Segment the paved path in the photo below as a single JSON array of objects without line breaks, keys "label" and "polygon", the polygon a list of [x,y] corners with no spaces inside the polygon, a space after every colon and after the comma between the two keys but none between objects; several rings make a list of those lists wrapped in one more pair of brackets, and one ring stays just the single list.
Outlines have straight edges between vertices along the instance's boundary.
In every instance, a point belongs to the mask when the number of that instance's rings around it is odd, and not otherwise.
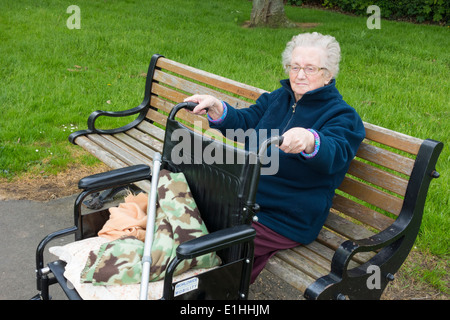
[{"label": "paved path", "polygon": [[[0,300],[27,300],[37,294],[35,275],[35,251],[38,244],[47,234],[73,225],[73,206],[76,195],[45,202],[22,200],[0,201]],[[273,300],[298,299],[297,293],[290,290],[289,286],[274,279],[268,271],[264,271],[252,286],[249,299],[262,300],[269,299]],[[52,285],[49,290],[52,297],[57,300],[66,299],[65,295],[57,285]],[[73,235],[55,240],[47,247],[55,245],[62,245],[73,241]],[[52,256],[47,251],[45,263],[53,260]]]},{"label": "paved path", "polygon": [[[75,196],[71,196],[65,198],[44,202],[22,200],[0,201],[0,300],[28,300],[37,293],[35,277],[35,251],[38,244],[46,235],[54,231],[73,225],[72,213]],[[61,290],[51,290],[55,299],[64,299],[65,295]],[[59,245],[73,241],[73,235],[69,238],[63,238],[56,240],[55,245]]]}]

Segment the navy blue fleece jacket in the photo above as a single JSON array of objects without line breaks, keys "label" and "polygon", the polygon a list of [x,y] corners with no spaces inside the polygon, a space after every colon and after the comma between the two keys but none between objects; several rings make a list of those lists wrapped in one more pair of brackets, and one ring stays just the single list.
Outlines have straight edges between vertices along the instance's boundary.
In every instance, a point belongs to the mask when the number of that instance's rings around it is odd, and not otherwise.
[{"label": "navy blue fleece jacket", "polygon": [[305,244],[312,242],[317,236],[328,216],[335,190],[341,183],[352,159],[365,135],[364,127],[360,117],[355,110],[346,103],[335,86],[334,78],[330,84],[307,93],[297,102],[288,80],[281,80],[282,87],[270,93],[263,93],[253,106],[243,109],[236,109],[227,104],[227,114],[224,120],[218,124],[210,123],[211,127],[219,129],[225,135],[227,129],[267,129],[270,135],[270,129],[278,129],[281,134],[294,127],[310,128],[315,130],[320,138],[320,147],[317,154],[312,158],[306,158],[299,154],[289,154],[279,150],[279,168],[275,175],[261,175],[256,198],[256,202],[262,207],[258,215],[258,221],[276,232],[292,240]]}]

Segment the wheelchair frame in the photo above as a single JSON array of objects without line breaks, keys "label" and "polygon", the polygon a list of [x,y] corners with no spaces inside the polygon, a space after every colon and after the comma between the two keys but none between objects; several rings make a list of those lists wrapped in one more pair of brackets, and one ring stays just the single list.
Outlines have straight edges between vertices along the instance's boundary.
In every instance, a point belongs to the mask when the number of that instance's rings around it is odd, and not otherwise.
[{"label": "wheelchair frame", "polygon": [[[184,173],[205,223],[210,233],[204,236],[180,244],[176,251],[177,255],[170,263],[166,272],[162,300],[179,299],[247,299],[253,262],[253,240],[256,232],[251,226],[252,220],[259,207],[255,202],[256,189],[259,179],[261,164],[260,159],[270,144],[275,143],[282,144],[282,137],[272,138],[264,142],[258,154],[233,147],[195,132],[174,119],[178,111],[185,108],[192,110],[196,105],[192,103],[180,103],[173,108],[167,121],[161,168]],[[69,299],[81,299],[80,295],[69,285],[63,275],[65,262],[59,260],[51,262],[44,266],[44,250],[51,241],[64,236],[75,234],[75,241],[95,236],[109,217],[108,209],[99,210],[86,214],[82,214],[82,204],[89,195],[108,189],[126,186],[144,180],[151,181],[151,168],[142,164],[114,170],[86,177],[80,180],[78,186],[82,191],[75,200],[74,209],[74,226],[51,233],[40,242],[36,250],[36,277],[38,294],[31,299],[50,300],[49,286],[58,282]],[[224,263],[220,266],[195,276],[198,288],[175,296],[175,288],[179,282],[173,282],[173,274],[178,264],[184,260],[200,256],[212,252],[217,252]],[[192,161],[178,164],[174,162],[172,151],[177,142],[171,139],[175,130],[184,130],[189,134],[191,146],[190,150],[194,150],[194,145],[201,145],[203,151],[206,147],[221,148],[223,156],[229,158],[231,151],[233,159],[245,159],[244,163],[228,163],[224,161],[220,163],[206,164],[195,161],[196,154],[182,155],[190,157]]]}]

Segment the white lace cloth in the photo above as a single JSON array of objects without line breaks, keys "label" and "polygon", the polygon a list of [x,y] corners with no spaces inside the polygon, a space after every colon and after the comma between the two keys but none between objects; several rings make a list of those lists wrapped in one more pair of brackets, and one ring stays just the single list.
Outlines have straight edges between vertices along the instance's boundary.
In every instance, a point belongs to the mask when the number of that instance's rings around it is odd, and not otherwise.
[{"label": "white lace cloth", "polygon": [[[94,237],[67,244],[68,245],[50,247],[48,251],[67,263],[64,274],[69,283],[78,293],[85,300],[139,300],[140,284],[125,285],[103,286],[93,285],[89,283],[80,283],[80,276],[86,262],[90,251],[99,249],[102,244],[111,241],[101,237]],[[162,298],[164,280],[149,283],[148,292],[148,300],[154,300]],[[191,269],[175,277],[172,281],[176,282],[202,273],[210,269]]]}]

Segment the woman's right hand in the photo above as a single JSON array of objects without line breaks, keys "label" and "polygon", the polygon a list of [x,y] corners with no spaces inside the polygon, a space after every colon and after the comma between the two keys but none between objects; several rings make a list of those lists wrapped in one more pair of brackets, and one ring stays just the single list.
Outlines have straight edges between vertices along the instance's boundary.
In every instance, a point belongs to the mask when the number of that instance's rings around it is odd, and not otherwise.
[{"label": "woman's right hand", "polygon": [[223,112],[223,106],[221,101],[213,96],[209,95],[196,95],[198,94],[192,96],[185,99],[184,102],[193,102],[199,104],[194,108],[192,112],[196,114],[204,114],[207,112],[210,118],[214,120],[218,119],[222,116]]}]

